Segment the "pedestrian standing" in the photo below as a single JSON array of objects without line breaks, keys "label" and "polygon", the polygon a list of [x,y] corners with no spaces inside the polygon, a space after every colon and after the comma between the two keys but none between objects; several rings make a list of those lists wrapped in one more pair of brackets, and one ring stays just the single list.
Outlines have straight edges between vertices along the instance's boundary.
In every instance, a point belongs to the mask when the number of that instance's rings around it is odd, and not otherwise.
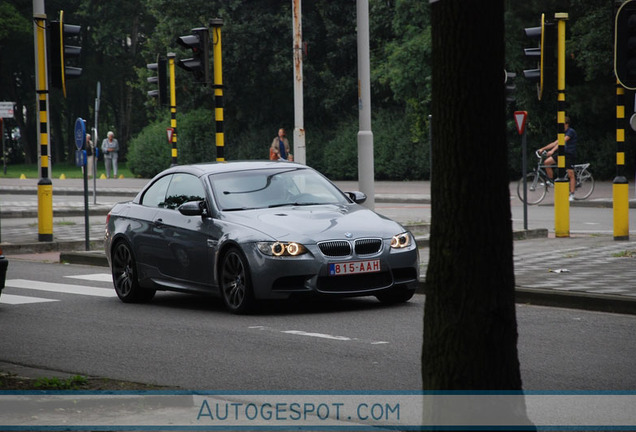
[{"label": "pedestrian standing", "polygon": [[293,156],[290,152],[290,147],[284,128],[279,128],[278,135],[274,138],[270,147],[270,160],[286,160],[293,161]]},{"label": "pedestrian standing", "polygon": [[118,159],[119,144],[112,131],[107,132],[107,138],[103,140],[102,145],[102,150],[104,157],[107,178],[110,178],[111,172],[111,168],[113,172],[114,178],[117,178],[118,167],[117,163]]}]

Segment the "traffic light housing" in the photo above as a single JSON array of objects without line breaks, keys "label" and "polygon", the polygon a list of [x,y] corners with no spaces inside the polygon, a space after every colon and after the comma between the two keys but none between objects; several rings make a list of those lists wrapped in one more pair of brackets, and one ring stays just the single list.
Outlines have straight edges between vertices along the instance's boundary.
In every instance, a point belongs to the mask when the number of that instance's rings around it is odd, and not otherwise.
[{"label": "traffic light housing", "polygon": [[516,86],[514,80],[517,74],[516,73],[510,72],[504,70],[504,75],[505,75],[504,79],[506,99],[506,103],[512,103],[516,101],[515,94],[516,90]]},{"label": "traffic light housing", "polygon": [[616,14],[615,21],[615,37],[614,66],[616,78],[624,88],[631,90],[636,90],[636,1],[628,0],[621,5]]},{"label": "traffic light housing", "polygon": [[53,87],[62,89],[64,97],[66,97],[66,80],[77,78],[82,74],[82,68],[74,67],[66,65],[66,60],[70,58],[77,57],[81,54],[81,46],[67,45],[66,38],[78,37],[81,30],[81,26],[68,24],[64,24],[64,12],[60,10],[59,21],[51,21],[49,28],[49,34],[50,36],[48,54],[49,60],[50,82]]},{"label": "traffic light housing", "polygon": [[193,57],[185,59],[179,60],[177,65],[182,68],[193,73],[197,81],[206,85],[211,82],[210,75],[209,46],[209,30],[205,27],[199,27],[191,30],[194,34],[177,37],[178,44],[186,48],[190,48],[193,52]]},{"label": "traffic light housing", "polygon": [[158,102],[160,106],[168,106],[168,83],[166,67],[167,63],[167,59],[158,55],[156,63],[147,64],[147,68],[152,71],[156,71],[156,75],[147,78],[148,83],[157,83],[157,89],[154,89],[147,92],[148,96],[158,98]]},{"label": "traffic light housing", "polygon": [[542,99],[547,79],[552,71],[554,60],[555,37],[554,30],[554,23],[546,22],[544,13],[541,17],[540,26],[536,27],[525,28],[525,35],[531,39],[538,39],[538,47],[524,48],[524,55],[534,61],[537,67],[533,69],[527,69],[523,71],[524,78],[532,82],[537,83],[537,95],[539,100]]}]

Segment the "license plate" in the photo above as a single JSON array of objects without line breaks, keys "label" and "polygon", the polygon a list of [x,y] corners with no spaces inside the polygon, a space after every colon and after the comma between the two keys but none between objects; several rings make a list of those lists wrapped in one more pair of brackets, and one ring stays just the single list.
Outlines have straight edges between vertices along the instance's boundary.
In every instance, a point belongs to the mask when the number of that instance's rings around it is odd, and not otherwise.
[{"label": "license plate", "polygon": [[329,276],[335,276],[366,273],[379,272],[381,269],[380,260],[370,260],[366,261],[361,261],[337,263],[329,263]]}]

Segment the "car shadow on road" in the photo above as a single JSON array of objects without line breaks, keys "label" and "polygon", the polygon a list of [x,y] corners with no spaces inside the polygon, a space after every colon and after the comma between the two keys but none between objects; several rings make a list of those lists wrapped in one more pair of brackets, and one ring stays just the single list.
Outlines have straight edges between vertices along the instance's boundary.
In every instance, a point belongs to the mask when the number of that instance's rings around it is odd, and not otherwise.
[{"label": "car shadow on road", "polygon": [[[328,298],[317,296],[306,296],[308,297],[291,298],[286,300],[266,301],[259,302],[256,308],[250,315],[267,316],[309,314],[327,314],[370,311],[385,310],[397,308],[416,307],[415,302],[390,305],[381,303],[374,297],[338,298]],[[163,292],[158,292],[150,304],[157,307],[197,311],[207,311],[211,313],[219,313],[230,314],[226,310],[222,299],[210,296]]]}]

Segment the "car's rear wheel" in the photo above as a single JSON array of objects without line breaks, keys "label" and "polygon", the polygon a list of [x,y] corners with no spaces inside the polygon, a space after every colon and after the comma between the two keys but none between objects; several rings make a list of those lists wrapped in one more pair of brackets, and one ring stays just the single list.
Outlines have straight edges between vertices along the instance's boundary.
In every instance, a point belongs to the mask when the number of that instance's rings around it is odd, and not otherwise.
[{"label": "car's rear wheel", "polygon": [[112,269],[113,281],[116,292],[121,301],[128,303],[145,302],[149,301],[154,297],[156,290],[142,288],[139,284],[137,276],[136,262],[131,247],[124,241],[120,241],[115,245],[112,256]]},{"label": "car's rear wheel", "polygon": [[376,298],[381,302],[385,304],[392,304],[403,303],[408,301],[412,298],[416,291],[412,289],[398,288],[393,288],[393,289],[385,291],[376,295]]},{"label": "car's rear wheel", "polygon": [[242,314],[248,313],[253,310],[255,303],[250,273],[247,261],[243,254],[236,248],[232,248],[226,252],[223,256],[220,269],[220,277],[222,296],[226,306],[231,313]]}]

